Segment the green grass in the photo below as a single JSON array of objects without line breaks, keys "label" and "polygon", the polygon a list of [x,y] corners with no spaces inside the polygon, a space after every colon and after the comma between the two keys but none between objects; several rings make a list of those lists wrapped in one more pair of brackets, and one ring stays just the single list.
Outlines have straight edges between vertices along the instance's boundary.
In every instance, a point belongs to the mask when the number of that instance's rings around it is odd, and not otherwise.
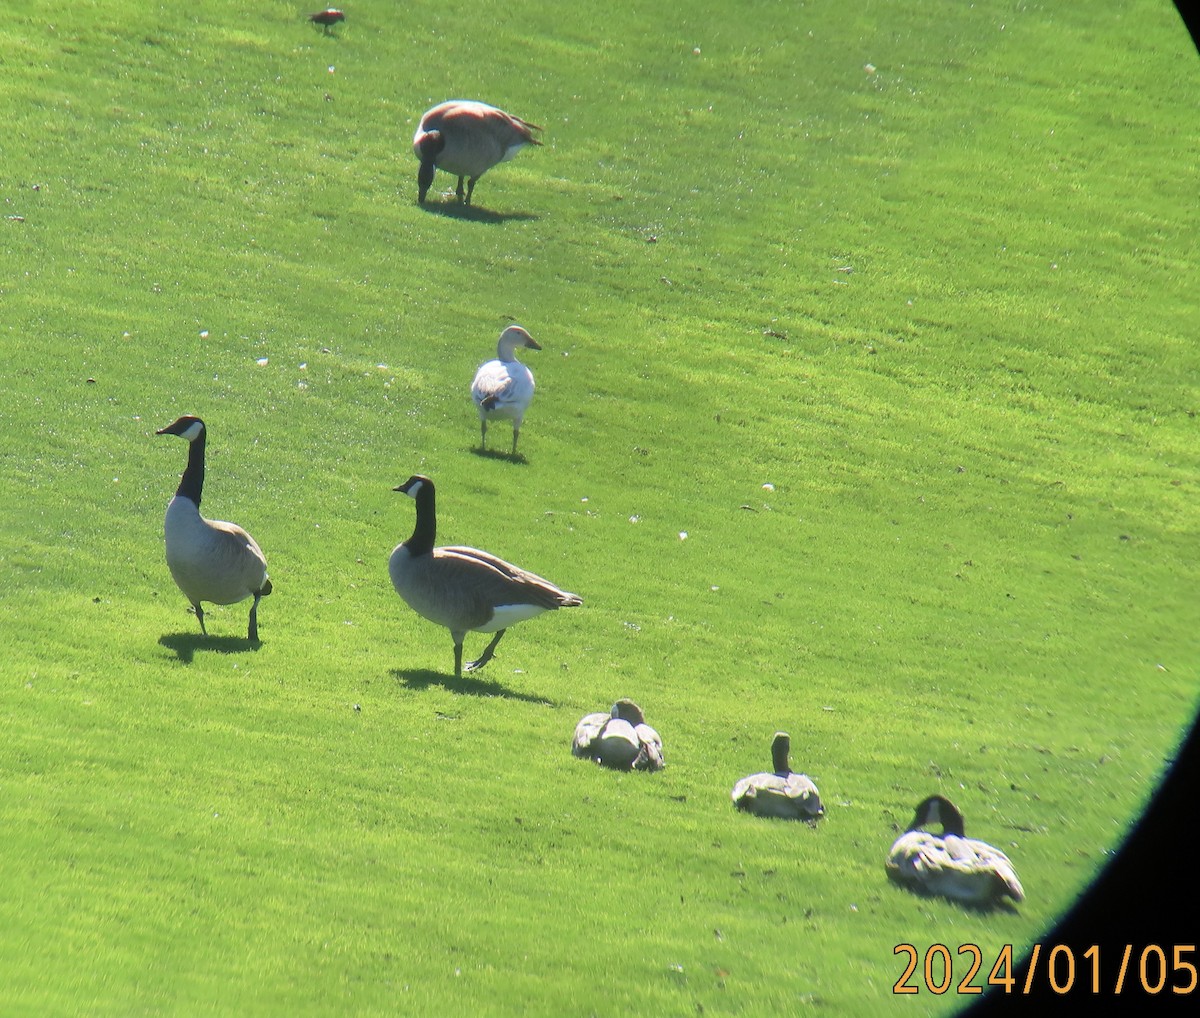
[{"label": "green grass", "polygon": [[[0,88],[8,120],[0,165],[0,705],[6,724],[0,760],[0,1010],[16,1014],[705,1014],[949,1012],[962,998],[895,999],[896,943],[1028,947],[1068,907],[1129,829],[1197,706],[1197,533],[1196,60],[1169,3],[1058,5],[680,3],[661,16],[620,1],[604,14],[529,3],[357,5],[331,36],[310,28],[295,5],[95,3],[27,3],[0,23]],[[440,541],[481,545],[581,593],[586,605],[513,629],[484,673],[455,683],[449,634],[414,616],[389,588],[385,557],[411,530],[413,505],[389,490],[418,470],[439,482]],[[246,606],[211,610],[205,641],[162,561],[162,513],[184,464],[184,445],[152,433],[186,411],[210,424],[205,513],[245,524],[266,550],[276,591],[260,608],[261,649],[243,643]],[[936,790],[957,800],[972,832],[1010,851],[1029,897],[1017,911],[976,913],[890,887],[881,862],[918,799]],[[483,177],[472,217],[418,207],[410,139],[421,110],[449,96],[485,98],[544,125],[546,144]],[[543,343],[519,464],[480,456],[467,385],[511,317]],[[569,758],[575,720],[623,695],[635,696],[664,737],[669,767],[660,775],[612,775]],[[791,731],[794,762],[818,780],[829,814],[817,829],[738,816],[727,801],[734,779],[766,766],[775,729]]]}]

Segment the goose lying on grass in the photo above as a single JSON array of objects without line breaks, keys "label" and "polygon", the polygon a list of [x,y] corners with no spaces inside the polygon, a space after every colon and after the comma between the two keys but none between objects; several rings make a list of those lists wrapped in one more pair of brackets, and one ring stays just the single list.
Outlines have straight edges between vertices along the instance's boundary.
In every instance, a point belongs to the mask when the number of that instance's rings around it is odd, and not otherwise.
[{"label": "goose lying on grass", "polygon": [[733,804],[738,808],[760,816],[807,820],[813,820],[823,815],[824,810],[816,786],[806,775],[792,772],[789,765],[790,739],[788,733],[776,732],[772,742],[773,773],[759,773],[742,779],[735,784],[732,793]]},{"label": "goose lying on grass", "polygon": [[239,602],[249,597],[254,598],[249,615],[248,640],[258,641],[257,610],[260,599],[272,591],[264,555],[256,542],[243,528],[232,523],[205,519],[199,513],[205,470],[206,426],[199,417],[183,416],[155,434],[179,436],[189,442],[188,461],[176,493],[167,507],[164,526],[167,564],[175,581],[192,605],[203,633],[207,635],[201,601],[225,605]]},{"label": "goose lying on grass", "polygon": [[[934,794],[921,802],[907,831],[896,840],[889,853],[886,866],[891,878],[919,893],[942,896],[967,903],[980,905],[995,904],[1007,897],[1019,902],[1024,899],[1024,893],[1011,862],[1003,852],[981,841],[965,838],[963,815],[947,798]],[[942,825],[943,833],[938,835],[921,830],[927,825]]]},{"label": "goose lying on grass", "polygon": [[[526,145],[541,145],[532,132],[542,129],[486,103],[463,100],[450,100],[431,108],[422,117],[413,139],[414,152],[421,163],[418,176],[418,200],[423,204],[438,168],[458,176],[456,192],[459,201],[470,206],[476,181],[490,168],[513,157]],[[464,177],[468,182],[464,201]]]},{"label": "goose lying on grass", "polygon": [[562,590],[550,582],[486,552],[469,547],[455,546],[435,548],[436,524],[435,486],[429,478],[416,474],[393,490],[407,494],[416,501],[416,521],[412,536],[393,550],[389,562],[389,573],[396,591],[412,609],[427,619],[449,629],[454,642],[455,678],[461,678],[463,640],[468,631],[496,634],[479,658],[466,666],[468,671],[484,667],[509,626],[555,609],[582,605],[581,597]]},{"label": "goose lying on grass", "polygon": [[521,347],[540,351],[540,346],[521,326],[513,325],[504,330],[498,340],[496,359],[487,361],[478,369],[471,387],[471,395],[478,409],[481,426],[481,450],[486,450],[486,436],[488,421],[495,418],[511,419],[513,427],[512,454],[516,454],[519,432],[524,416],[533,398],[535,385],[531,371],[517,360],[515,350]]},{"label": "goose lying on grass", "polygon": [[616,702],[609,713],[593,713],[586,715],[576,726],[571,751],[576,757],[587,758],[608,767],[625,770],[658,770],[664,768],[664,762],[661,738],[655,730],[646,724],[641,708],[630,699],[621,699]]}]

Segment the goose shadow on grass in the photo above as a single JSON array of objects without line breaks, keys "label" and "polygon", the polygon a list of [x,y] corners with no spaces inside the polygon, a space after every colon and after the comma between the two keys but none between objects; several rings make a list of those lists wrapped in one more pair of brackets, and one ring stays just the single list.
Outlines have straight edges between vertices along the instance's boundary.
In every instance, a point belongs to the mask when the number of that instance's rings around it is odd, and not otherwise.
[{"label": "goose shadow on grass", "polygon": [[174,633],[161,636],[158,643],[174,652],[183,664],[190,664],[198,650],[225,654],[255,652],[262,646],[261,641],[251,641],[245,638],[226,636],[208,636],[190,633]]},{"label": "goose shadow on grass", "polygon": [[474,205],[465,205],[455,199],[439,202],[426,202],[420,206],[426,212],[453,219],[488,224],[497,224],[509,221],[535,221],[540,219],[539,214],[524,212],[514,212],[502,213],[493,211]]},{"label": "goose shadow on grass", "polygon": [[527,458],[520,452],[515,453],[507,452],[495,449],[484,449],[477,447],[471,447],[469,451],[478,457],[487,459],[502,460],[518,465],[527,466],[529,462]]},{"label": "goose shadow on grass", "polygon": [[464,675],[460,678],[426,669],[392,669],[389,674],[410,689],[421,691],[438,685],[450,692],[460,695],[487,697],[498,697],[555,707],[555,702],[545,696],[513,690],[499,682],[486,680]]}]

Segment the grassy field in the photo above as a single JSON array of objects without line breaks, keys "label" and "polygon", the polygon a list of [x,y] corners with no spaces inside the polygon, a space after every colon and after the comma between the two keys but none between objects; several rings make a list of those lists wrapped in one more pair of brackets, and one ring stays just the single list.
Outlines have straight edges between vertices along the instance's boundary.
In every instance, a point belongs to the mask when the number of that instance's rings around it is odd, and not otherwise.
[{"label": "grassy field", "polygon": [[[1025,949],[1072,903],[1130,828],[1198,705],[1197,173],[1200,66],[1170,4],[680,3],[661,15],[624,0],[594,11],[515,0],[470,5],[358,3],[331,34],[308,25],[303,4],[29,2],[0,20],[0,89],[8,119],[0,150],[0,700],[0,1012],[17,1015],[239,1014],[704,1015],[948,1013],[962,996],[893,997],[900,942]],[[390,490],[417,471],[439,484],[439,542],[483,546],[582,595],[585,606],[514,627],[485,671],[455,681],[449,633],[415,616],[390,589],[386,557],[413,528],[413,503]],[[264,547],[276,591],[260,607],[261,648],[244,642],[247,605],[210,610],[205,640],[163,562],[162,515],[185,463],[184,443],[153,433],[184,412],[209,422],[205,515],[243,523]],[[970,832],[1010,852],[1029,897],[1020,908],[979,913],[890,886],[882,859],[919,799],[937,790],[959,802]],[[433,205],[419,208],[410,139],[422,110],[448,97],[483,98],[544,126],[544,144],[483,177],[470,214],[456,209],[439,172]],[[513,319],[545,348],[524,357],[539,380],[517,461],[480,454],[469,379]],[[612,775],[569,757],[574,722],[622,695],[637,699],[666,742],[662,774]],[[767,767],[774,730],[791,732],[794,765],[815,777],[829,812],[817,828],[738,816],[728,800],[735,779]]]}]

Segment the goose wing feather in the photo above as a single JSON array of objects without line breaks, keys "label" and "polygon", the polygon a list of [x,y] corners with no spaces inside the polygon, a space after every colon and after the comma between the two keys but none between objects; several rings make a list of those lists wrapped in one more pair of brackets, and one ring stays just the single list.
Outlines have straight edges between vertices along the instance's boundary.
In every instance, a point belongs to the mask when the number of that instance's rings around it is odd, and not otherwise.
[{"label": "goose wing feather", "polygon": [[1019,902],[1024,899],[1024,893],[1011,862],[1004,853],[983,842],[952,836],[941,837],[924,832],[915,831],[904,834],[894,843],[887,862],[888,873],[894,878],[919,890],[963,901],[979,903],[1007,896]]},{"label": "goose wing feather", "polygon": [[805,775],[793,772],[785,775],[773,773],[760,773],[742,779],[735,784],[731,796],[735,806],[760,816],[807,819],[822,815],[823,810],[816,785]]},{"label": "goose wing feather", "polygon": [[461,546],[447,546],[433,550],[433,555],[439,570],[466,580],[470,577],[470,585],[480,598],[490,605],[509,604],[530,604],[549,610],[583,604],[577,595],[563,591],[548,580],[479,549]]},{"label": "goose wing feather", "polygon": [[635,726],[634,731],[639,743],[639,751],[633,765],[635,770],[661,770],[665,765],[661,736],[653,728],[643,723]]},{"label": "goose wing feather", "polygon": [[574,756],[584,758],[590,757],[592,745],[598,738],[611,717],[609,713],[596,712],[585,715],[576,726],[572,744],[572,752]]},{"label": "goose wing feather", "polygon": [[506,363],[499,360],[492,360],[481,366],[474,379],[471,389],[472,397],[478,407],[488,400],[493,404],[490,410],[510,413],[515,410],[523,413],[532,400],[535,386],[532,374],[526,366],[516,361]]}]

